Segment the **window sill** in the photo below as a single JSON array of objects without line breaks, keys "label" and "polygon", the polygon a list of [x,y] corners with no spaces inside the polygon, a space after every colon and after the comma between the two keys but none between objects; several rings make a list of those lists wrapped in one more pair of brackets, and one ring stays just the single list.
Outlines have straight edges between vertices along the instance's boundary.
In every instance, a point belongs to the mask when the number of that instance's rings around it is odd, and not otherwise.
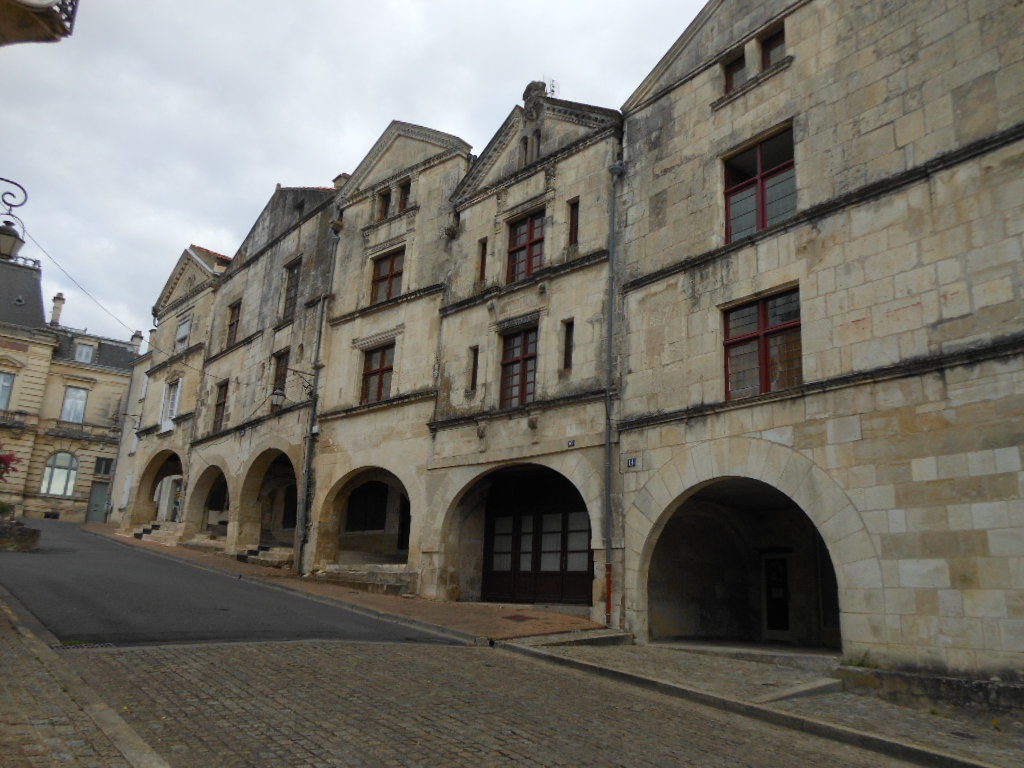
[{"label": "window sill", "polygon": [[273,331],[277,332],[284,329],[290,325],[294,323],[294,316],[281,320],[278,324],[274,326]]},{"label": "window sill", "polygon": [[710,104],[711,111],[716,111],[744,95],[777,74],[789,68],[793,61],[793,56],[789,55],[771,67],[759,73],[739,86]]},{"label": "window sill", "polygon": [[405,210],[391,215],[385,218],[379,219],[365,226],[360,231],[364,236],[379,228],[387,225],[408,215],[416,213],[419,209],[419,205],[409,205]]}]

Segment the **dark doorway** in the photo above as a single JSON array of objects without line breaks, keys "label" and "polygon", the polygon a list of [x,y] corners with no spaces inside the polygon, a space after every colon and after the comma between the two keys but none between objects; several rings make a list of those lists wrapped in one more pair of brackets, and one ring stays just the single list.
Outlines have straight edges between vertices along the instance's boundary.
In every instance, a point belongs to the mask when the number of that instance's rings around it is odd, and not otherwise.
[{"label": "dark doorway", "polygon": [[485,601],[500,602],[591,604],[593,566],[589,518],[584,501],[573,485],[559,474],[550,470],[532,467],[503,469],[493,477],[486,504],[484,571],[481,597]]}]

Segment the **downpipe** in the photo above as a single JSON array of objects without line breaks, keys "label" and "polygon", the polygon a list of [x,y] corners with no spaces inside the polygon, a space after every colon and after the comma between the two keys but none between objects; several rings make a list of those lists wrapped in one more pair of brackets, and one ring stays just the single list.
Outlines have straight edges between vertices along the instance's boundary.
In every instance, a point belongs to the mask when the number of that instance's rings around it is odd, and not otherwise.
[{"label": "downpipe", "polygon": [[611,628],[613,612],[613,569],[612,560],[613,520],[612,497],[613,463],[612,429],[613,409],[615,312],[616,308],[616,212],[618,184],[624,170],[620,159],[609,168],[611,178],[609,208],[609,237],[607,320],[606,348],[605,422],[604,451],[604,512],[605,590],[606,596],[605,625]]}]

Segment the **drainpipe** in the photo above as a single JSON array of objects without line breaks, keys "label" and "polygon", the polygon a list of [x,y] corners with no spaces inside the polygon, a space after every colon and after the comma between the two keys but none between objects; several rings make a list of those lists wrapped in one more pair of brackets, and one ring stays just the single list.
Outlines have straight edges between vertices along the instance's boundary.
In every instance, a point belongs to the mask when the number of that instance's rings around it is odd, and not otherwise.
[{"label": "drainpipe", "polygon": [[337,247],[341,234],[332,227],[328,239],[328,250],[330,261],[327,289],[321,298],[318,313],[317,330],[312,367],[313,373],[310,396],[310,409],[309,424],[306,438],[307,444],[304,458],[302,502],[297,511],[297,519],[296,524],[299,532],[295,559],[299,575],[303,570],[303,554],[309,535],[310,508],[312,499],[313,482],[313,467],[315,448],[318,438],[318,397],[320,374],[322,368],[321,353],[328,299],[333,289],[333,282],[337,257]]},{"label": "drainpipe", "polygon": [[623,163],[617,160],[609,169],[611,176],[609,211],[608,301],[606,315],[607,320],[606,351],[605,424],[604,453],[604,516],[605,584],[606,598],[605,623],[609,628],[612,624],[613,600],[612,544],[613,534],[612,483],[613,479],[613,457],[612,434],[614,370],[613,362],[616,302],[616,208],[618,183],[623,173]]}]

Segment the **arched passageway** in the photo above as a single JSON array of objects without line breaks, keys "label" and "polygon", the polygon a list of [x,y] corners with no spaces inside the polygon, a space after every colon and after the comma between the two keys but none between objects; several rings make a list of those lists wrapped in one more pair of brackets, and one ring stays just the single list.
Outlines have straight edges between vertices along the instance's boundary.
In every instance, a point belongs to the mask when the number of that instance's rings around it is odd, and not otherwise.
[{"label": "arched passageway", "polygon": [[678,638],[762,642],[831,647],[840,647],[838,592],[834,567],[823,541],[811,520],[789,497],[761,481],[745,478],[725,478],[706,485],[684,501],[666,524],[653,550],[648,576],[648,623],[652,639]]},{"label": "arched passageway", "polygon": [[501,468],[478,480],[462,498],[459,540],[460,599],[494,602],[546,603],[590,605],[592,601],[593,579],[590,520],[585,502],[575,486],[558,472],[535,464]]},{"label": "arched passageway", "polygon": [[172,451],[161,451],[152,458],[141,476],[130,519],[131,525],[136,526],[155,521],[177,522],[180,517],[181,494],[183,483],[183,465],[179,456]]},{"label": "arched passageway", "polygon": [[[251,466],[244,483],[237,509],[232,509],[232,519],[237,513],[238,529],[234,546],[238,549],[254,550],[259,548],[292,547],[294,543],[297,503],[297,482],[293,464],[285,453],[272,449],[261,455]],[[211,488],[211,495],[217,489]]]},{"label": "arched passageway", "polygon": [[392,473],[380,468],[369,468],[358,472],[342,485],[330,503],[332,526],[321,549],[321,558],[324,562],[345,565],[372,564],[406,564],[408,559],[411,519],[411,509],[408,494],[401,480]]}]

